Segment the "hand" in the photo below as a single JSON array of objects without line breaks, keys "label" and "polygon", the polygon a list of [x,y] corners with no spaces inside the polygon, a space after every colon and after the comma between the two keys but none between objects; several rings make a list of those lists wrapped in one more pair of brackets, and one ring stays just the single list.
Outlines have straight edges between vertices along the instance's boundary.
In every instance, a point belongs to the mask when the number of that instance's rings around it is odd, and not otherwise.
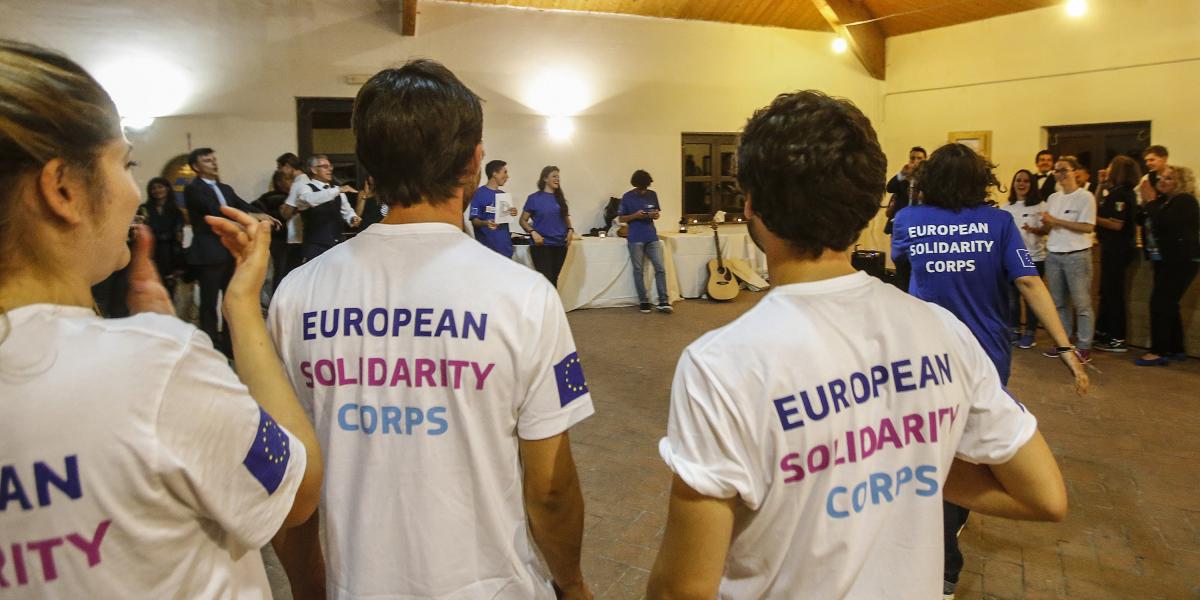
[{"label": "hand", "polygon": [[223,313],[230,320],[231,310],[240,303],[251,305],[258,311],[260,294],[269,261],[270,228],[267,222],[258,220],[243,212],[229,207],[222,207],[221,211],[226,217],[205,216],[206,221],[235,259],[235,270],[226,291]]},{"label": "hand", "polygon": [[1045,226],[1057,226],[1058,222],[1058,219],[1054,217],[1048,212],[1042,212],[1041,215],[1042,221]]},{"label": "hand", "polygon": [[494,221],[486,221],[486,227],[490,230],[496,230],[498,226]]},{"label": "hand", "polygon": [[653,210],[651,214],[651,218],[654,220],[658,220],[659,219],[661,215],[661,211],[657,210]]},{"label": "hand", "polygon": [[1060,358],[1067,366],[1071,370],[1075,380],[1075,388],[1076,394],[1081,396],[1087,394],[1089,386],[1089,379],[1084,367],[1075,351],[1059,353]]},{"label": "hand", "polygon": [[1021,227],[1022,230],[1027,232],[1031,232],[1033,231],[1031,227],[1027,224],[1022,224]]},{"label": "hand", "polygon": [[356,215],[351,218],[350,223],[351,228],[357,228],[362,223],[362,219]]},{"label": "hand", "polygon": [[901,174],[906,178],[910,176],[914,169],[914,165],[911,163],[906,163],[901,170]]},{"label": "hand", "polygon": [[647,218],[648,214],[645,210],[638,210],[637,212],[632,214],[632,219],[636,220],[637,219],[642,219]]},{"label": "hand", "polygon": [[575,237],[574,231],[568,231],[565,237],[565,246],[569,248],[573,241]]},{"label": "hand", "polygon": [[135,225],[133,229],[134,233],[134,241],[129,268],[129,288],[126,300],[131,314],[151,312],[175,316],[175,312],[171,299],[152,260],[155,240],[147,225]]},{"label": "hand", "polygon": [[251,213],[254,217],[261,222],[266,222],[270,223],[272,229],[277,230],[282,227],[282,223],[277,219],[265,213]]},{"label": "hand", "polygon": [[508,212],[510,216],[517,216],[518,212],[517,208],[515,207],[510,207]]},{"label": "hand", "polygon": [[532,231],[531,236],[534,242],[534,244],[539,246],[544,245],[545,239],[541,234],[536,231]]},{"label": "hand", "polygon": [[348,184],[344,184],[339,187],[340,193],[358,193],[358,191],[352,186]]}]

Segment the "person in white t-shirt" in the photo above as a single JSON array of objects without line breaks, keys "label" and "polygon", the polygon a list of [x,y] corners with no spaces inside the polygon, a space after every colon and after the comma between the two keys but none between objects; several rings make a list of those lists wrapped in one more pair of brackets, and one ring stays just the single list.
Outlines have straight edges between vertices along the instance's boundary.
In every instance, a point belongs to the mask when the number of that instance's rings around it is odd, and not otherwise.
[{"label": "person in white t-shirt", "polygon": [[359,161],[373,177],[376,197],[390,208],[383,220],[292,272],[274,298],[269,317],[273,337],[292,381],[315,424],[329,466],[320,510],[327,529],[328,562],[323,565],[315,525],[289,533],[280,556],[298,593],[338,599],[375,598],[554,599],[556,586],[568,598],[590,598],[580,570],[583,504],[567,431],[594,411],[560,298],[545,278],[461,234],[463,199],[477,178],[482,156],[482,114],[479,98],[442,65],[422,59],[374,75],[358,92],[353,119]]},{"label": "person in white t-shirt", "polygon": [[666,437],[660,443],[660,454],[675,474],[665,535],[650,577],[648,597],[927,599],[937,597],[942,584],[942,498],[976,511],[1010,518],[1060,520],[1066,515],[1066,490],[1054,459],[1028,410],[1003,390],[994,365],[970,331],[948,312],[852,269],[848,250],[877,212],[887,163],[868,120],[853,104],[811,90],[782,95],[750,119],[740,138],[738,175],[752,238],[766,254],[774,290],[735,322],[705,334],[686,349],[676,370]]},{"label": "person in white t-shirt", "polygon": [[[1074,332],[1080,359],[1085,363],[1089,362],[1094,330],[1095,319],[1091,296],[1092,266],[1091,250],[1096,218],[1096,203],[1092,193],[1078,186],[1073,172],[1081,166],[1075,157],[1067,155],[1059,158],[1055,165],[1054,174],[1062,190],[1049,196],[1046,209],[1042,214],[1043,228],[1032,230],[1047,234],[1046,243],[1047,255],[1045,269],[1048,288],[1058,310],[1060,319],[1069,334]],[[1059,358],[1057,352],[1050,350],[1043,353],[1047,357]]]},{"label": "person in white t-shirt", "polygon": [[259,294],[269,258],[270,225],[227,207],[223,210],[238,223],[209,215],[207,221],[237,262],[225,295],[224,314],[233,327],[233,348],[239,374],[235,375],[206,334],[177,319],[152,262],[153,237],[139,227],[130,269],[129,318],[103,319],[94,313],[89,287],[131,261],[127,240],[139,197],[130,169],[133,165],[114,103],[96,81],[70,59],[38,47],[0,41],[0,173],[8,184],[0,187],[0,460],[0,596],[24,598],[265,598],[271,594],[259,551],[282,527],[302,523],[313,513],[319,496],[322,462],[315,435],[271,348],[259,305]]}]

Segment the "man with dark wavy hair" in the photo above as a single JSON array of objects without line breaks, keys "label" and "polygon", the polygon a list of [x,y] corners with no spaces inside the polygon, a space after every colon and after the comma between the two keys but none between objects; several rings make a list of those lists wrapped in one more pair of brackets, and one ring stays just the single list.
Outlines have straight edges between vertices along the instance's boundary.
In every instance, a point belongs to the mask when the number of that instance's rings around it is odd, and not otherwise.
[{"label": "man with dark wavy hair", "polygon": [[734,323],[708,333],[685,350],[675,373],[667,435],[660,443],[660,453],[674,474],[666,533],[650,579],[649,597],[925,599],[937,597],[942,566],[942,496],[985,513],[1013,518],[1059,520],[1066,512],[1066,492],[1056,464],[1033,416],[1005,392],[990,360],[968,330],[949,313],[853,269],[849,250],[878,209],[887,164],[869,121],[852,103],[809,90],[782,95],[748,121],[740,141],[738,178],[746,197],[744,213],[754,240],[766,254],[773,290]]},{"label": "man with dark wavy hair", "polygon": [[284,281],[269,310],[272,333],[298,397],[315,422],[327,459],[321,509],[328,532],[328,563],[322,564],[315,519],[290,533],[280,554],[300,598],[429,598],[550,600],[591,598],[580,572],[583,502],[568,439],[569,428],[593,413],[591,398],[558,293],[543,276],[492,251],[461,233],[463,200],[477,180],[483,154],[481,100],[444,66],[429,60],[418,60],[375,74],[357,94],[352,119],[359,162],[371,175],[377,199],[389,207],[384,219],[298,268]]}]

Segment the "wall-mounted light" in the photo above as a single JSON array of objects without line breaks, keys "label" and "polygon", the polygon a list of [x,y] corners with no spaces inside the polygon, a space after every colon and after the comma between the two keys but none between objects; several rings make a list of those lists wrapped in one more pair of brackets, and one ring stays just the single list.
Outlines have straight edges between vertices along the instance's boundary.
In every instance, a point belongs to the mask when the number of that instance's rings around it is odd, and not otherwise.
[{"label": "wall-mounted light", "polygon": [[845,52],[848,48],[848,43],[843,37],[839,36],[833,40],[832,45],[832,50],[836,53],[840,54]]},{"label": "wall-mounted light", "polygon": [[1069,0],[1066,4],[1066,11],[1069,16],[1074,17],[1081,17],[1087,12],[1088,6],[1086,0]]},{"label": "wall-mounted light", "polygon": [[100,66],[91,72],[112,98],[122,118],[123,126],[136,129],[148,127],[156,117],[172,114],[181,106],[191,91],[192,83],[179,67],[148,53],[129,53],[119,59]]},{"label": "wall-mounted light", "polygon": [[574,125],[570,118],[561,116],[552,116],[547,119],[546,129],[549,136],[553,139],[560,141],[564,141],[570,138],[575,130]]}]

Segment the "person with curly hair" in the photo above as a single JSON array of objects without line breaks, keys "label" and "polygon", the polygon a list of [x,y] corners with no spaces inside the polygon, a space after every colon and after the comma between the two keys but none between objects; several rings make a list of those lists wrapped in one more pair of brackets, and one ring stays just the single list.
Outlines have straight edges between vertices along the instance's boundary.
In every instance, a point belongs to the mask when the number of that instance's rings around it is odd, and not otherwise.
[{"label": "person with curly hair", "polygon": [[[912,266],[911,295],[946,308],[965,324],[987,353],[1003,385],[1007,385],[1011,363],[1009,286],[1015,285],[1033,314],[1040,319],[1056,345],[1056,353],[1073,371],[1080,390],[1086,387],[1087,378],[1054,309],[1053,303],[1011,213],[987,204],[987,189],[997,184],[991,164],[969,147],[955,143],[940,147],[921,167],[918,178],[924,204],[905,208],[897,215],[893,240],[894,261],[907,262]],[[969,510],[947,502],[944,507],[944,593],[953,593],[964,562],[956,538],[966,521]]]},{"label": "person with curly hair", "polygon": [[[1061,475],[1032,415],[1006,393],[989,358],[965,326],[950,313],[852,268],[850,248],[878,212],[887,163],[869,121],[854,104],[812,90],[780,95],[747,122],[740,140],[738,179],[745,196],[744,214],[753,240],[766,254],[773,290],[733,323],[709,332],[685,350],[675,372],[666,437],[659,444],[660,454],[674,474],[666,530],[649,582],[648,598],[933,598],[937,593],[942,560],[941,497],[989,514],[1026,519],[1063,519],[1067,498]],[[880,442],[868,449],[857,442],[868,437]],[[998,482],[1016,480],[1024,484],[1007,488]]]},{"label": "person with curly hair", "polygon": [[638,169],[632,175],[630,181],[634,188],[623,195],[620,201],[618,212],[620,222],[628,225],[627,241],[633,268],[634,281],[639,300],[639,312],[651,313],[651,306],[643,275],[645,259],[649,258],[654,269],[659,312],[668,313],[673,312],[668,296],[662,242],[658,238],[654,223],[661,216],[661,209],[656,192],[648,189],[653,180],[647,171]]}]

